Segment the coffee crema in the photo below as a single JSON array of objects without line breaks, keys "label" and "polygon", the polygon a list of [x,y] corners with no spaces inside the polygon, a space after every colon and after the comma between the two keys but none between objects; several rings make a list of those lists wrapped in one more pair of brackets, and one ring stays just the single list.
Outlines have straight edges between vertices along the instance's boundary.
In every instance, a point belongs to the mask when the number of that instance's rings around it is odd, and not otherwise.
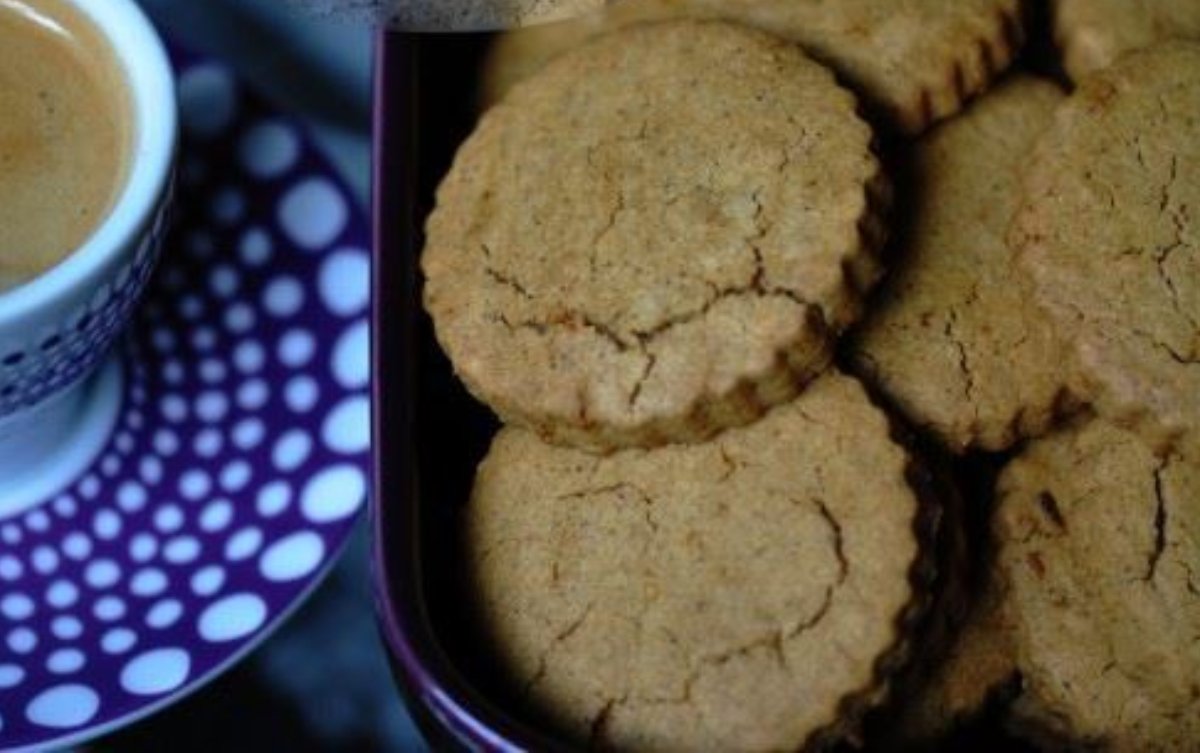
[{"label": "coffee crema", "polygon": [[0,293],[40,275],[76,251],[107,217],[128,177],[133,135],[133,108],[126,78],[111,45],[89,18],[62,0],[0,0]]}]

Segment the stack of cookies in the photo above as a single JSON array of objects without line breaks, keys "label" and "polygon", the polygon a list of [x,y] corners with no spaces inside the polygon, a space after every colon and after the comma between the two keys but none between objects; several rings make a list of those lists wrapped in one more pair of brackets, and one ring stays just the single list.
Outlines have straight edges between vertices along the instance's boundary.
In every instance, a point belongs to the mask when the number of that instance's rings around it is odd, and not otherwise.
[{"label": "stack of cookies", "polygon": [[[479,470],[465,520],[470,592],[490,647],[529,716],[577,745],[620,750],[797,750],[862,739],[867,716],[882,747],[932,743],[998,700],[1010,729],[1036,743],[1120,750],[1200,749],[1200,459],[1200,243],[1189,208],[1200,203],[1200,47],[1177,38],[1200,33],[1200,1],[1059,0],[1040,29],[1019,0],[627,0],[598,15],[501,37],[486,67],[487,108],[444,179],[427,226],[425,303],[460,380],[506,423]],[[965,468],[1000,470],[997,484],[968,483],[967,517],[991,517],[990,534],[969,536],[954,509],[960,495],[925,470],[948,458]],[[1056,77],[1034,75],[1022,52],[1026,36],[1056,38],[1065,64]]]}]

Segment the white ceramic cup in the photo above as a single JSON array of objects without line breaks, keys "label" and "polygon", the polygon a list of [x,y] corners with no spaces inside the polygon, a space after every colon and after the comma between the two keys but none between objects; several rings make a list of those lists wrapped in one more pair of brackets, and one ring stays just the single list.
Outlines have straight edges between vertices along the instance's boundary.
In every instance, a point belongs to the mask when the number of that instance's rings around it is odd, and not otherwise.
[{"label": "white ceramic cup", "polygon": [[119,363],[109,358],[113,346],[130,321],[156,263],[167,226],[173,190],[173,168],[178,132],[178,117],[172,68],[161,40],[134,0],[65,0],[97,28],[110,45],[124,73],[133,111],[133,142],[126,181],[108,215],[80,247],[43,274],[0,295],[0,520],[56,492],[91,461],[115,421],[121,378]]}]

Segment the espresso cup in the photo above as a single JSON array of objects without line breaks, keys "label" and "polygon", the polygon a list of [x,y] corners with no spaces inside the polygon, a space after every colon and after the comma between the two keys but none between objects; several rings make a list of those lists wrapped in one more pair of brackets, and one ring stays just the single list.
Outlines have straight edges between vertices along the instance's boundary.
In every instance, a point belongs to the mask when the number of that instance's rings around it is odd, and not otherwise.
[{"label": "espresso cup", "polygon": [[108,209],[80,243],[48,269],[0,294],[0,519],[52,493],[91,461],[101,436],[110,429],[119,398],[120,366],[110,354],[138,305],[159,256],[173,195],[173,168],[178,126],[173,74],[166,51],[150,23],[133,0],[53,0],[97,31],[123,76],[129,117],[129,142],[123,180],[116,189]]}]

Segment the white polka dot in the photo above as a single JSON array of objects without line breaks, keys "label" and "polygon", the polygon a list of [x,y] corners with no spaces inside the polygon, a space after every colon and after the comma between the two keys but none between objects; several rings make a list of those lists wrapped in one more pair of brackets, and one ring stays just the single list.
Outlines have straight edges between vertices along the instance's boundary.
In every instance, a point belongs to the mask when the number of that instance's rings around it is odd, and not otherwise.
[{"label": "white polka dot", "polygon": [[134,446],[134,441],[132,435],[125,431],[123,431],[116,436],[115,445],[120,453],[126,454],[130,453]]},{"label": "white polka dot", "polygon": [[19,627],[9,632],[7,638],[7,644],[11,650],[19,654],[26,654],[34,650],[39,642],[37,636],[33,631],[26,627]]},{"label": "white polka dot", "polygon": [[122,627],[118,627],[110,630],[105,633],[101,640],[101,646],[102,650],[109,654],[115,655],[124,653],[132,648],[137,641],[137,635],[132,630]]},{"label": "white polka dot", "polygon": [[274,517],[283,512],[290,504],[292,497],[291,487],[285,481],[276,481],[263,486],[257,497],[256,508],[260,515],[264,517]]},{"label": "white polka dot", "polygon": [[228,71],[219,65],[203,65],[191,68],[180,78],[178,86],[182,125],[190,133],[204,137],[215,137],[232,123],[236,110],[236,97],[234,83]]},{"label": "white polka dot", "polygon": [[0,664],[0,689],[6,689],[15,687],[23,681],[25,676],[25,671],[19,666],[12,664]]},{"label": "white polka dot", "polygon": [[225,548],[225,557],[232,561],[240,561],[255,555],[261,547],[263,540],[263,535],[260,529],[252,527],[239,530],[230,537]]},{"label": "white polka dot", "polygon": [[[180,444],[178,436],[174,431],[167,429],[159,429],[154,436],[153,443],[155,451],[160,455],[170,457],[178,452]],[[172,412],[178,409],[182,411],[182,415],[186,415],[186,404],[183,399],[176,396],[177,402],[172,401],[172,405],[178,406],[178,408],[171,408]],[[164,414],[167,412],[164,408]]]},{"label": "white polka dot", "polygon": [[182,365],[179,361],[172,360],[165,363],[162,368],[162,374],[165,381],[172,385],[179,385],[185,380],[186,373]]},{"label": "white polka dot", "polygon": [[211,477],[205,471],[194,469],[184,473],[181,477],[179,484],[179,492],[185,499],[195,501],[200,499],[209,493],[212,487]]},{"label": "white polka dot", "polygon": [[208,358],[202,362],[199,369],[201,380],[208,384],[215,384],[224,380],[228,372],[227,368],[223,362],[214,358]]},{"label": "white polka dot", "polygon": [[67,615],[56,617],[52,622],[51,629],[54,635],[62,640],[72,640],[76,639],[82,635],[83,629],[81,621],[74,617]]},{"label": "white polka dot", "polygon": [[365,252],[358,250],[342,249],[330,255],[322,264],[318,279],[318,292],[323,303],[330,312],[340,316],[347,317],[362,313],[370,303],[370,263]]},{"label": "white polka dot", "polygon": [[292,411],[299,414],[307,413],[314,408],[319,398],[319,387],[314,379],[306,375],[302,375],[292,378],[286,385],[284,391],[285,402]]},{"label": "white polka dot", "polygon": [[278,177],[292,168],[298,159],[300,152],[300,141],[292,128],[282,123],[269,121],[257,124],[245,132],[239,145],[239,156],[242,166],[251,174],[259,178],[265,179]]},{"label": "white polka dot", "polygon": [[147,495],[144,487],[134,481],[126,481],[117,489],[116,499],[118,506],[123,510],[131,513],[141,510],[147,502]]},{"label": "white polka dot", "polygon": [[165,599],[153,605],[147,613],[146,624],[150,627],[157,629],[164,629],[175,623],[182,616],[183,610],[182,604],[178,600],[172,599]]},{"label": "white polka dot", "polygon": [[191,587],[194,593],[199,596],[211,596],[220,590],[225,580],[225,571],[220,565],[209,565],[195,572],[191,580]]},{"label": "white polka dot", "polygon": [[15,525],[9,524],[0,529],[0,536],[6,543],[13,544],[19,543],[22,537],[21,530]]},{"label": "white polka dot", "polygon": [[208,327],[201,326],[195,329],[191,335],[191,342],[194,349],[200,352],[206,352],[211,350],[215,347],[217,340],[216,331]]},{"label": "white polka dot", "polygon": [[154,348],[161,353],[168,353],[174,350],[177,344],[174,333],[170,330],[165,328],[157,328],[151,336],[151,341]]},{"label": "white polka dot", "polygon": [[176,531],[182,526],[184,519],[183,513],[179,507],[172,504],[168,504],[161,507],[155,511],[154,520],[154,524],[157,529],[164,533],[170,533]]},{"label": "white polka dot", "polygon": [[210,207],[210,214],[213,220],[224,226],[231,226],[238,222],[245,214],[246,204],[244,196],[236,189],[227,187],[219,190],[213,198]]},{"label": "white polka dot", "polygon": [[262,304],[266,311],[276,317],[281,318],[292,317],[300,311],[304,303],[304,289],[300,282],[292,277],[278,277],[268,284],[262,295]]},{"label": "white polka dot", "polygon": [[219,454],[224,444],[223,436],[219,430],[210,427],[202,430],[197,434],[193,441],[193,448],[196,454],[204,458],[212,458]]},{"label": "white polka dot", "polygon": [[351,465],[342,465],[326,469],[312,478],[305,487],[301,495],[301,510],[306,518],[315,523],[325,523],[345,518],[356,512],[365,501],[366,489],[366,481],[361,469]]},{"label": "white polka dot", "polygon": [[27,595],[19,593],[14,593],[6,596],[0,600],[0,614],[11,620],[17,621],[26,619],[33,614],[35,607],[34,602]]},{"label": "white polka dot", "polygon": [[256,341],[249,340],[241,342],[234,352],[234,365],[242,374],[252,374],[261,370],[266,363],[266,356],[263,347]]},{"label": "white polka dot", "polygon": [[365,452],[370,447],[370,402],[366,396],[347,398],[330,412],[322,426],[322,441],[327,448],[333,451],[346,454]]},{"label": "white polka dot", "polygon": [[178,648],[163,648],[149,651],[136,657],[127,663],[120,674],[120,682],[122,687],[131,694],[144,696],[157,695],[171,691],[181,686],[187,678],[190,671],[191,661],[188,652]]},{"label": "white polka dot", "polygon": [[92,552],[92,542],[86,535],[80,532],[72,532],[63,538],[62,549],[65,555],[73,560],[79,561],[86,558]]},{"label": "white polka dot", "polygon": [[130,541],[129,550],[130,557],[136,562],[146,562],[153,558],[158,552],[158,541],[153,535],[144,532],[135,535]]},{"label": "white polka dot", "polygon": [[279,223],[294,243],[303,249],[314,251],[325,247],[337,239],[345,227],[349,217],[349,211],[345,200],[331,182],[321,178],[311,178],[297,184],[284,196],[279,208]]},{"label": "white polka dot", "polygon": [[297,368],[310,362],[316,350],[316,340],[309,332],[299,329],[291,329],[281,337],[278,345],[277,356],[280,362],[291,368]]},{"label": "white polka dot", "polygon": [[278,582],[292,581],[307,576],[319,566],[325,553],[325,546],[321,537],[311,531],[301,531],[281,539],[266,550],[260,560],[260,570],[267,579]]},{"label": "white polka dot", "polygon": [[79,593],[78,588],[70,581],[63,579],[58,579],[51,584],[47,589],[45,596],[47,602],[52,607],[58,609],[63,609],[71,606],[77,601]]},{"label": "white polka dot", "polygon": [[[43,532],[49,528],[50,519],[47,513],[43,510],[39,509],[28,514],[25,519],[26,524],[32,531]],[[80,484],[80,488],[82,493],[89,498],[94,498],[98,492],[99,488],[99,479],[94,476],[88,475]]]},{"label": "white polka dot", "polygon": [[370,330],[367,321],[362,321],[350,327],[339,338],[334,348],[332,362],[332,371],[339,384],[348,389],[362,389],[368,385],[370,378]]},{"label": "white polka dot", "polygon": [[163,463],[156,457],[150,456],[142,459],[139,464],[139,475],[145,484],[154,485],[160,483],[164,475]]},{"label": "white polka dot", "polygon": [[101,589],[111,587],[119,580],[121,573],[120,567],[114,561],[107,559],[98,559],[89,564],[84,573],[84,579],[92,588]]},{"label": "white polka dot", "polygon": [[184,564],[194,561],[199,555],[201,548],[201,544],[196,538],[184,535],[172,539],[165,544],[163,550],[163,556],[169,562],[175,564]]},{"label": "white polka dot", "polygon": [[229,408],[229,401],[224,393],[216,391],[208,391],[201,394],[196,400],[195,409],[197,417],[202,421],[208,423],[215,423],[221,421],[227,415]]},{"label": "white polka dot", "polygon": [[236,303],[227,310],[224,316],[224,323],[227,330],[234,334],[243,334],[248,331],[254,326],[256,319],[254,311],[248,304],[242,303]]},{"label": "white polka dot", "polygon": [[285,472],[293,471],[307,460],[312,450],[312,440],[308,434],[302,430],[296,429],[288,432],[279,438],[272,451],[272,461],[276,469]]},{"label": "white polka dot", "polygon": [[265,428],[263,422],[257,419],[245,419],[237,424],[234,428],[232,437],[234,443],[239,449],[248,450],[255,448],[265,439]]},{"label": "white polka dot", "polygon": [[240,276],[235,268],[227,264],[223,264],[214,268],[209,276],[209,288],[216,297],[223,298],[229,298],[236,294],[240,283]]},{"label": "white polka dot", "polygon": [[245,382],[237,391],[236,399],[238,404],[243,410],[252,411],[262,408],[269,399],[270,391],[266,383],[259,378]]},{"label": "white polka dot", "polygon": [[201,529],[207,532],[219,531],[228,526],[232,519],[233,508],[230,502],[226,500],[218,500],[207,505],[200,515],[199,522]]},{"label": "white polka dot", "polygon": [[14,581],[22,576],[24,568],[20,561],[11,555],[0,556],[0,579],[7,581]]},{"label": "white polka dot", "polygon": [[46,670],[56,674],[69,674],[77,671],[82,668],[85,662],[85,655],[77,649],[68,648],[57,650],[50,654],[46,661]]},{"label": "white polka dot", "polygon": [[116,455],[107,455],[101,462],[100,468],[102,473],[106,476],[111,478],[117,474],[121,466],[121,461]]},{"label": "white polka dot", "polygon": [[148,597],[155,596],[163,592],[168,587],[168,580],[164,572],[156,568],[145,568],[135,573],[130,582],[130,589],[133,594],[142,597]]},{"label": "white polka dot", "polygon": [[207,607],[198,619],[198,630],[201,637],[210,642],[226,642],[241,638],[252,633],[262,626],[267,616],[266,604],[260,597],[246,592],[225,597]]},{"label": "white polka dot", "polygon": [[203,300],[194,294],[190,294],[181,298],[178,304],[178,309],[181,315],[186,319],[193,321],[200,319],[203,315],[205,311],[205,306]]},{"label": "white polka dot", "polygon": [[271,258],[273,251],[273,245],[269,234],[261,228],[252,228],[242,236],[239,247],[240,257],[245,264],[251,267],[258,267],[267,263]]},{"label": "white polka dot", "polygon": [[57,553],[50,547],[46,545],[36,547],[32,555],[32,561],[33,569],[40,574],[46,575],[55,571],[58,567],[60,559]]},{"label": "white polka dot", "polygon": [[93,718],[99,708],[100,699],[96,692],[87,686],[78,684],[56,686],[44,691],[31,700],[25,710],[26,718],[34,724],[43,727],[61,729],[73,728],[84,724]]},{"label": "white polka dot", "polygon": [[219,483],[222,489],[228,492],[236,492],[246,487],[252,476],[251,466],[246,461],[238,460],[225,465],[220,474]]},{"label": "white polka dot", "polygon": [[[73,516],[77,510],[77,504],[73,498],[67,495],[58,497],[55,501],[53,505],[56,512],[65,518]],[[122,444],[120,440],[122,436],[129,436],[123,434],[118,437],[118,448]]]},{"label": "white polka dot", "polygon": [[98,539],[110,540],[116,537],[120,532],[122,527],[121,518],[112,510],[107,508],[103,508],[96,513],[93,519],[93,531]]},{"label": "white polka dot", "polygon": [[94,604],[93,611],[97,618],[103,621],[111,621],[119,619],[124,616],[126,609],[124,601],[118,597],[109,595],[100,599]]}]

